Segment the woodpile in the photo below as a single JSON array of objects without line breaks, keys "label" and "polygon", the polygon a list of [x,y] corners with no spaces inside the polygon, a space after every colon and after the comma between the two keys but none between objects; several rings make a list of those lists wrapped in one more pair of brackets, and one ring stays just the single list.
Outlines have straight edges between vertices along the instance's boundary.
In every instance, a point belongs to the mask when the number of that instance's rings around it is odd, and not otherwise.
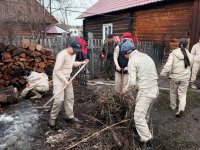
[{"label": "woodpile", "polygon": [[41,45],[39,44],[35,44],[31,43],[29,39],[25,39],[21,41],[21,47],[18,47],[12,44],[7,46],[2,43],[0,43],[0,55],[1,53],[0,62],[0,86],[7,86],[9,85],[17,82],[23,85],[27,82],[21,77],[20,76],[20,72],[25,69],[34,71],[39,72],[43,72],[47,73],[47,75],[51,76],[55,61],[55,56],[52,50],[50,49],[45,48]]}]

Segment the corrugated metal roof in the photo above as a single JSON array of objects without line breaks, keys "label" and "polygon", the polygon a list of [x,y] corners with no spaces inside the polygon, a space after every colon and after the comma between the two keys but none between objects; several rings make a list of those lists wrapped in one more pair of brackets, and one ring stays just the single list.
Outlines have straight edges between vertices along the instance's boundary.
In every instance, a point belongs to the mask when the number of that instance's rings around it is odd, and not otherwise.
[{"label": "corrugated metal roof", "polygon": [[85,18],[90,16],[94,16],[100,14],[105,14],[105,13],[117,11],[122,10],[139,6],[147,5],[147,4],[159,2],[165,0],[99,0],[99,1],[89,8],[83,13],[79,16],[77,17],[78,19]]},{"label": "corrugated metal roof", "polygon": [[67,31],[64,30],[56,26],[51,26],[50,28],[46,30],[46,33],[52,33],[50,34],[56,33],[54,34],[59,34],[67,32]]}]

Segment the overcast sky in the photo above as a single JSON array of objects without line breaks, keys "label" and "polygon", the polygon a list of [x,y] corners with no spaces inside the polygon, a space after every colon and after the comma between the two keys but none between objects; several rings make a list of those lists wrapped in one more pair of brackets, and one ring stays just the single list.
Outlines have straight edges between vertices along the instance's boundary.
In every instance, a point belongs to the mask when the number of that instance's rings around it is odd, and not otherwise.
[{"label": "overcast sky", "polygon": [[[52,13],[59,22],[64,21],[70,25],[82,25],[82,19],[74,19],[77,17],[88,8],[94,4],[94,3],[98,1],[99,0],[59,0],[61,1],[61,5],[55,0],[53,0],[52,3]],[[49,1],[51,0],[45,0],[45,6],[46,8],[49,4]],[[61,10],[57,10],[58,8],[62,8]]]}]

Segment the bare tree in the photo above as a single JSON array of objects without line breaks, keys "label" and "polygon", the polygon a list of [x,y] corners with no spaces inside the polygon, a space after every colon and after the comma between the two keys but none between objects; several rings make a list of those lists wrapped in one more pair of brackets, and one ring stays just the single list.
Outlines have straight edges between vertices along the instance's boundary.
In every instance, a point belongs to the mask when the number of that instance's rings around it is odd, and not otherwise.
[{"label": "bare tree", "polygon": [[[4,0],[6,1],[0,1],[2,6],[5,6],[1,10],[1,16],[0,25],[1,31],[4,31],[4,36],[7,35],[9,36],[9,41],[11,44],[16,35],[20,34],[21,35],[25,35],[29,32],[28,36],[32,35],[35,38],[39,39],[42,35],[42,34],[45,29],[44,19],[43,14],[44,10],[42,6],[37,2],[33,0],[23,0],[25,1],[18,0],[14,0],[10,1]],[[24,33],[20,33],[18,32],[23,32]]]}]

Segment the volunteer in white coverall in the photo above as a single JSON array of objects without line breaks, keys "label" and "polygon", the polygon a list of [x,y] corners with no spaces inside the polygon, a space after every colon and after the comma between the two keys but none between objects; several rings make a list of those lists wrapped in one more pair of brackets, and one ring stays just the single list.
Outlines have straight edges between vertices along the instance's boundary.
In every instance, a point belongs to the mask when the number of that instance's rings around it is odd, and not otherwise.
[{"label": "volunteer in white coverall", "polygon": [[193,64],[192,68],[191,83],[192,81],[191,86],[193,89],[197,89],[196,84],[195,86],[196,81],[196,77],[198,72],[200,68],[200,40],[199,38],[199,42],[195,44],[192,48],[191,53],[193,56]]},{"label": "volunteer in white coverall", "polygon": [[70,75],[74,66],[79,66],[83,64],[87,63],[88,60],[86,60],[82,62],[75,62],[76,54],[77,53],[82,51],[81,46],[79,42],[75,40],[72,40],[69,47],[61,51],[57,56],[56,61],[53,72],[53,93],[54,95],[61,91],[65,85],[68,85],[61,93],[56,96],[54,101],[52,109],[50,115],[49,125],[53,127],[54,126],[56,125],[56,120],[61,109],[62,105],[64,105],[65,112],[65,116],[66,120],[70,120],[74,122],[79,122],[79,120],[78,119],[74,117],[74,113],[73,109],[74,103],[74,95],[72,83],[69,84],[68,82],[70,78]]},{"label": "volunteer in white coverall", "polygon": [[176,113],[176,117],[181,117],[183,114],[185,109],[186,103],[186,95],[189,83],[191,72],[192,60],[192,56],[186,48],[186,47],[188,43],[187,39],[183,38],[179,40],[179,48],[178,48],[174,50],[170,53],[167,61],[161,73],[160,72],[161,76],[169,76],[170,78],[170,107],[174,110],[175,110],[177,106],[176,104],[177,96],[179,99],[179,103],[178,112]]},{"label": "volunteer in white coverall", "polygon": [[123,94],[134,89],[134,88],[138,88],[138,94],[137,94],[135,110],[134,115],[134,119],[136,127],[136,129],[141,139],[141,141],[140,145],[146,145],[146,147],[142,147],[150,150],[152,149],[151,138],[152,140],[152,135],[147,124],[149,120],[150,111],[159,93],[158,84],[157,79],[158,81],[158,77],[156,68],[153,60],[147,55],[138,51],[139,50],[134,50],[135,47],[133,43],[126,41],[126,42],[122,44],[121,49],[127,59],[129,59],[128,66],[129,73],[128,78],[128,82],[123,89]]},{"label": "volunteer in white coverall", "polygon": [[[121,50],[121,46],[123,43],[123,42],[127,41],[131,41],[132,36],[131,33],[127,32],[125,33],[124,33],[122,37],[123,39],[122,38],[122,43],[120,45],[116,46],[115,50],[114,51],[114,62],[116,67],[115,76],[115,90],[119,93],[121,93],[121,86],[122,86],[126,85],[128,80],[128,70],[127,66],[128,64],[128,60],[124,57],[126,56],[122,55]],[[122,77],[122,70],[123,72],[123,80]],[[123,83],[124,85],[120,85]]]},{"label": "volunteer in white coverall", "polygon": [[20,98],[20,99],[24,97],[28,94],[29,91],[33,91],[31,92],[35,93],[35,96],[34,96],[29,99],[34,99],[41,98],[42,96],[42,94],[38,92],[47,92],[49,89],[48,76],[44,73],[39,73],[32,71],[23,71],[22,74],[27,81],[27,83],[26,87],[22,92]]}]

